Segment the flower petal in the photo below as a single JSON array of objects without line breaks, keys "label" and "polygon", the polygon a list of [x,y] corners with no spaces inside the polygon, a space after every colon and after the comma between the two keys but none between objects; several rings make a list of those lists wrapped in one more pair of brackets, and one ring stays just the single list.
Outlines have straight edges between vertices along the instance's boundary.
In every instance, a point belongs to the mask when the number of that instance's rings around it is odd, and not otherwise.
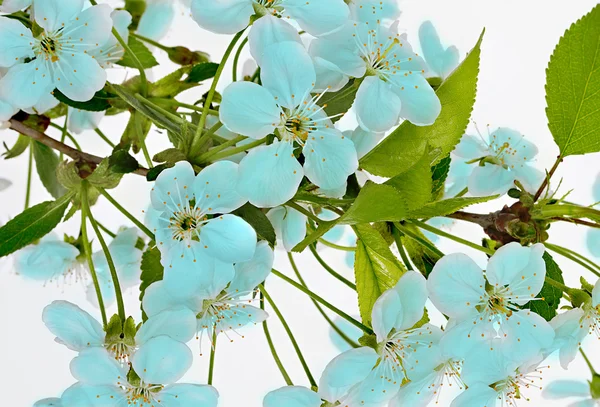
[{"label": "flower petal", "polygon": [[121,407],[127,404],[126,395],[118,386],[93,386],[80,383],[76,383],[65,391],[62,395],[61,399],[64,406],[73,407]]},{"label": "flower petal", "polygon": [[357,93],[354,105],[359,123],[362,128],[368,131],[379,132],[385,132],[398,123],[400,113],[402,106],[402,101],[392,89],[389,84],[373,76],[368,76],[361,84]]},{"label": "flower petal", "polygon": [[462,137],[459,143],[452,153],[459,157],[470,161],[475,159],[482,158],[490,154],[490,151],[488,150],[488,146],[483,143],[479,138],[471,135],[466,134],[462,136]]},{"label": "flower petal", "polygon": [[[108,4],[100,4],[86,9],[80,13],[64,27],[63,35],[71,40],[70,45],[70,50],[77,49],[81,55],[81,46],[88,46],[88,48],[94,48],[106,44],[111,36],[111,32],[113,25],[113,21],[111,17],[113,10]],[[71,53],[68,49],[60,53],[60,58]],[[78,44],[75,46],[71,45]]]},{"label": "flower petal", "polygon": [[194,192],[196,199],[196,207],[201,208],[203,213],[209,214],[226,213],[232,212],[247,202],[237,191],[238,171],[238,164],[228,161],[222,161],[210,165],[202,170],[198,175],[194,183]]},{"label": "flower petal", "polygon": [[507,357],[517,360],[525,360],[543,350],[551,348],[555,337],[555,332],[548,322],[539,315],[528,310],[513,312],[512,316],[503,321],[501,329],[501,335],[506,335],[502,345],[502,349]]},{"label": "flower petal", "polygon": [[572,397],[590,397],[590,387],[588,383],[582,381],[570,380],[555,380],[546,385],[542,391],[542,396],[547,399],[560,399]]},{"label": "flower petal", "polygon": [[402,76],[395,82],[400,83],[401,87],[395,86],[392,88],[401,101],[401,107],[400,116],[415,125],[420,126],[427,126],[431,125],[435,122],[441,111],[441,103],[437,95],[423,75],[419,73],[410,72],[407,76]]},{"label": "flower petal", "polygon": [[319,0],[319,2],[302,0],[285,0],[284,4],[285,10],[291,17],[295,19],[302,29],[314,36],[319,36],[327,34],[341,28],[348,20],[350,12],[348,7],[343,0]]},{"label": "flower petal", "polygon": [[29,108],[37,104],[45,93],[49,93],[52,89],[52,81],[50,73],[46,69],[42,60],[38,58],[31,62],[13,66],[0,81],[0,97],[4,100],[9,100],[13,106],[22,109]]},{"label": "flower petal", "polygon": [[432,71],[439,76],[444,78],[450,74],[459,64],[459,53],[457,48],[453,46],[446,49],[443,48],[438,34],[433,24],[429,20],[422,23],[419,29],[419,38],[424,57]]},{"label": "flower petal", "polygon": [[166,288],[166,283],[163,279],[152,284],[146,290],[142,301],[143,309],[149,317],[155,316],[163,311],[178,308],[183,305],[195,312],[201,310],[202,306],[202,298],[198,298],[199,304],[195,302],[196,298],[190,296],[179,298],[173,297]]},{"label": "flower petal", "polygon": [[33,0],[4,0],[0,8],[0,12],[5,13],[13,13],[31,6]]},{"label": "flower petal", "polygon": [[240,295],[244,293],[248,294],[267,278],[271,271],[274,260],[274,253],[267,241],[264,240],[257,243],[255,253],[252,259],[248,261],[235,264],[235,276],[226,290],[233,295],[236,293]]},{"label": "flower petal", "polygon": [[474,196],[489,196],[498,194],[501,195],[505,194],[509,189],[513,187],[516,174],[498,165],[487,163],[483,166],[476,166],[468,180],[468,185],[469,193]]},{"label": "flower petal", "polygon": [[309,54],[315,59],[320,59],[327,62],[330,69],[346,76],[360,78],[364,76],[366,71],[366,63],[356,52],[356,46],[354,41],[336,41],[325,39],[315,39],[310,43],[309,50]]},{"label": "flower petal", "polygon": [[450,407],[479,406],[495,406],[499,394],[487,385],[477,384],[470,387],[453,400]]},{"label": "flower petal", "polygon": [[593,289],[592,292],[592,304],[595,308],[596,307],[600,304],[600,280],[598,280],[595,284]]},{"label": "flower petal", "polygon": [[259,19],[254,23],[248,36],[251,55],[260,67],[263,62],[262,58],[266,50],[272,45],[284,42],[296,42],[302,45],[302,41],[296,29],[282,19],[267,14]]},{"label": "flower petal", "polygon": [[137,30],[138,34],[156,41],[159,41],[167,34],[175,16],[175,3],[159,1],[157,2],[148,2],[145,10],[139,22]]},{"label": "flower petal", "polygon": [[95,59],[88,55],[76,53],[62,56],[55,64],[54,75],[54,83],[59,90],[66,96],[75,101],[85,102],[93,98],[96,92],[105,87],[107,76],[106,71],[101,67]]},{"label": "flower petal", "polygon": [[[600,257],[600,229],[595,228],[591,228],[587,231],[586,238],[586,245],[591,254],[596,257]],[[600,303],[600,296],[599,295],[595,301]]]},{"label": "flower petal", "polygon": [[66,301],[55,301],[45,307],[42,315],[42,319],[49,330],[56,336],[58,341],[66,346],[71,350],[80,351],[89,347],[103,346],[105,337],[105,334],[101,324],[88,313],[83,310],[76,305]]},{"label": "flower petal", "polygon": [[142,345],[151,339],[158,336],[165,335],[180,342],[185,343],[192,339],[196,332],[196,314],[188,308],[180,307],[175,309],[165,310],[149,318],[140,328],[137,333],[135,338],[138,345]]},{"label": "flower petal", "polygon": [[68,122],[68,129],[72,132],[76,134],[80,134],[86,130],[92,130],[97,128],[100,122],[105,116],[105,112],[95,112],[87,111],[69,107],[68,109],[69,113]]},{"label": "flower petal", "polygon": [[161,172],[156,181],[151,193],[151,199],[153,207],[160,211],[168,210],[172,212],[178,212],[180,203],[182,207],[183,205],[194,197],[192,189],[195,179],[195,173],[190,163],[186,161],[177,162],[174,167],[165,170]]},{"label": "flower petal", "polygon": [[585,312],[580,308],[574,308],[563,313],[557,315],[549,322],[555,332],[555,337],[552,349],[559,349],[559,358],[561,366],[566,370],[571,362],[577,357],[581,343],[588,334],[589,328],[589,323],[585,316]]},{"label": "flower petal", "polygon": [[248,26],[251,17],[254,13],[252,2],[251,0],[193,0],[191,5],[192,17],[201,27],[215,33],[222,34],[234,34]]},{"label": "flower petal", "polygon": [[276,140],[271,145],[258,147],[251,150],[245,158],[240,162],[238,188],[241,195],[247,197],[252,204],[258,207],[265,208],[278,206],[286,202],[294,196],[303,177],[303,169],[293,154],[293,145],[288,142],[280,142]]},{"label": "flower petal", "polygon": [[19,109],[15,107],[3,100],[0,100],[0,121],[8,121],[13,115],[17,113]]},{"label": "flower petal", "polygon": [[82,350],[79,355],[72,360],[70,364],[70,369],[73,376],[78,380],[83,383],[94,386],[116,386],[126,381],[127,372],[121,366],[102,346]]},{"label": "flower petal", "polygon": [[303,240],[306,235],[306,230],[307,216],[292,208],[280,206],[270,210],[266,216],[271,222],[275,230],[277,238],[282,241],[285,250],[289,252],[299,243]]},{"label": "flower petal", "polygon": [[31,31],[24,26],[20,21],[2,17],[0,27],[0,66],[5,67],[10,67],[16,64],[23,58],[32,58],[34,55],[32,45],[34,41]]},{"label": "flower petal", "polygon": [[79,250],[72,245],[57,239],[54,235],[49,235],[36,245],[31,245],[24,248],[17,252],[14,265],[16,272],[27,278],[40,281],[50,281],[63,275],[73,268],[76,259],[79,254]]},{"label": "flower petal", "polygon": [[217,407],[219,397],[219,393],[214,387],[209,385],[189,384],[175,384],[166,387],[160,391],[160,397],[161,405],[165,407],[186,407],[190,406],[207,407]]},{"label": "flower petal", "polygon": [[535,193],[542,183],[546,176],[543,172],[534,167],[529,164],[520,163],[520,166],[517,166],[513,169],[511,168],[516,174],[515,178],[522,183],[525,190],[535,195]]},{"label": "flower petal", "polygon": [[384,136],[384,133],[379,133],[367,131],[363,129],[359,126],[353,131],[345,131],[344,134],[346,137],[351,139],[354,143],[357,154],[358,159],[360,159],[374,148]]},{"label": "flower petal", "polygon": [[233,83],[226,88],[223,93],[223,98],[219,113],[221,122],[232,132],[241,134],[256,139],[260,139],[273,132],[281,120],[281,111],[276,102],[273,95],[266,88],[254,83],[244,81]]},{"label": "flower petal", "polygon": [[36,1],[33,5],[33,13],[38,24],[47,31],[50,32],[57,30],[63,26],[63,24],[66,25],[76,18],[77,15],[81,13],[84,5],[84,0],[47,0],[43,1]]},{"label": "flower petal", "polygon": [[397,291],[390,289],[382,294],[376,301],[373,307],[372,314],[372,323],[374,332],[376,333],[378,342],[381,342],[386,340],[391,330],[396,327],[399,323],[402,323],[402,317],[403,313],[401,301]]},{"label": "flower petal", "polygon": [[263,407],[320,407],[322,403],[320,397],[313,391],[301,386],[286,386],[268,393],[264,398],[263,403]]},{"label": "flower petal", "polygon": [[211,220],[201,228],[200,237],[200,246],[205,249],[212,256],[224,262],[229,262],[233,263],[250,260],[254,254],[257,236],[255,230],[244,220],[238,216],[230,215],[223,215]]},{"label": "flower petal", "polygon": [[400,279],[393,289],[397,293],[401,303],[401,308],[402,316],[397,321],[396,330],[404,330],[412,328],[423,316],[426,302],[428,298],[427,284],[425,279],[422,274],[412,271],[407,271]]},{"label": "flower petal", "polygon": [[192,366],[193,356],[191,350],[184,344],[166,336],[159,336],[151,339],[142,346],[134,355],[131,361],[133,367],[141,379],[147,383],[162,384],[172,384],[179,380],[187,371]]}]

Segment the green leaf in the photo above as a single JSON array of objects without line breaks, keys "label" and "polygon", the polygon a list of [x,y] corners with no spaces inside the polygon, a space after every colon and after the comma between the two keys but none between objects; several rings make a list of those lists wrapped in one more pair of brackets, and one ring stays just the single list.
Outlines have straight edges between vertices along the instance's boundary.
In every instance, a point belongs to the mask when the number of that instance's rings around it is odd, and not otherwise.
[{"label": "green leaf", "polygon": [[480,48],[485,30],[484,30],[475,46],[462,63],[439,87],[436,92],[441,102],[442,110],[439,117],[432,126],[420,127],[405,121],[375,148],[360,160],[361,167],[373,174],[388,177],[392,177],[407,170],[416,164],[425,153],[428,145],[433,148],[439,149],[440,157],[444,157],[451,152],[464,134],[472,111],[475,100],[480,57]]},{"label": "green leaf", "polygon": [[[147,47],[133,36],[129,36],[128,43],[129,48],[138,59],[144,69],[148,69],[158,65],[158,63],[155,58]],[[139,68],[134,59],[129,52],[125,52],[125,54],[121,60],[116,64],[126,67],[135,68]]]},{"label": "green leaf", "polygon": [[291,250],[294,252],[301,252],[305,249],[311,244],[315,242],[324,235],[335,226],[338,222],[340,218],[333,221],[323,221],[319,222],[317,229],[312,233],[306,237]]},{"label": "green leaf", "polygon": [[391,252],[389,247],[385,240],[380,233],[368,225],[358,225],[354,228],[358,238],[355,265],[355,276],[357,288],[360,314],[364,324],[371,326],[371,314],[373,306],[381,294],[388,289],[392,288],[406,271]]},{"label": "green leaf", "polygon": [[[148,249],[142,254],[141,269],[141,279],[139,300],[142,302],[147,288],[153,283],[163,279],[164,269],[161,263],[161,254],[156,246]],[[143,321],[147,321],[147,316],[142,308]]]},{"label": "green leaf", "polygon": [[[413,264],[424,276],[428,277],[435,265],[441,258],[438,254],[430,250],[417,241],[406,235],[402,235],[401,241],[405,249]],[[424,240],[430,243],[434,246],[425,236],[419,228],[409,224],[405,224],[404,226],[410,229],[414,233]],[[394,229],[394,233],[398,233],[398,229]]]},{"label": "green leaf", "polygon": [[214,77],[215,76],[219,66],[220,65],[215,63],[209,62],[204,62],[206,63],[201,63],[194,66],[188,75],[186,82],[197,83]]},{"label": "green leaf", "polygon": [[146,176],[147,181],[151,182],[156,180],[160,174],[160,173],[166,169],[173,167],[174,164],[170,163],[165,163],[167,164],[161,164],[154,167],[149,170]]},{"label": "green leaf", "polygon": [[109,158],[106,158],[101,161],[91,175],[86,178],[86,179],[92,186],[96,186],[105,189],[111,189],[116,188],[119,184],[123,176],[123,173],[118,173],[114,171],[110,168],[109,162]]},{"label": "green leaf", "polygon": [[[356,96],[361,80],[355,79],[349,83],[343,88],[337,92],[328,92],[319,100],[319,105],[323,106],[328,116],[332,116],[345,113],[351,108]],[[342,118],[342,116],[332,118],[332,122],[336,122]]]},{"label": "green leaf", "polygon": [[451,159],[450,155],[448,155],[435,165],[431,168],[432,178],[432,189],[431,193],[434,201],[443,197],[444,192],[445,184],[449,171],[451,163]]},{"label": "green leaf", "polygon": [[409,170],[390,179],[385,184],[393,187],[398,190],[406,203],[408,210],[414,210],[420,208],[431,201],[432,192],[431,156],[427,153]]},{"label": "green leaf", "polygon": [[484,197],[468,197],[452,198],[435,202],[429,203],[421,208],[410,212],[407,214],[405,219],[418,219],[429,218],[439,216],[445,216],[471,205],[487,202],[498,198],[498,195],[494,196]]},{"label": "green leaf", "polygon": [[396,221],[405,219],[408,209],[407,203],[403,194],[391,185],[377,184],[369,181],[364,186],[353,204],[343,216],[339,219],[339,223],[344,224],[355,224],[388,221]]},{"label": "green leaf", "polygon": [[152,122],[144,115],[137,111],[133,111],[130,116],[128,123],[121,137],[120,144],[123,145],[127,145],[131,144],[134,153],[138,153],[140,151],[142,144],[145,140],[151,128]]},{"label": "green leaf", "polygon": [[30,144],[31,139],[28,137],[23,135],[19,135],[17,140],[14,145],[10,149],[4,144],[6,151],[3,155],[5,159],[9,159],[17,157],[21,155],[27,148]]},{"label": "green leaf", "polygon": [[92,99],[86,102],[80,102],[74,101],[70,99],[57,89],[55,89],[52,93],[55,98],[69,106],[82,110],[91,111],[105,111],[111,107],[110,100],[115,99],[115,95],[108,92],[103,89],[97,92],[92,98]]},{"label": "green leaf", "polygon": [[[524,305],[522,308],[531,310],[539,315],[548,321],[549,321],[556,316],[560,301],[563,295],[563,291],[547,283],[546,282],[537,296],[537,300],[533,300]],[[548,252],[545,252],[543,257],[546,265],[546,276],[560,283],[564,283],[562,271]]]},{"label": "green leaf", "polygon": [[186,155],[180,150],[176,148],[170,148],[158,153],[153,157],[153,161],[161,163],[165,162],[168,163],[174,163],[186,160]]},{"label": "green leaf", "polygon": [[275,231],[270,221],[262,211],[249,203],[246,204],[231,213],[240,217],[250,224],[255,230],[259,238],[266,240],[271,246],[275,246],[276,240],[276,236]]},{"label": "green leaf", "polygon": [[109,166],[108,168],[112,173],[123,174],[131,173],[139,168],[139,163],[134,157],[129,154],[127,150],[123,149],[118,149],[113,152],[109,158]]},{"label": "green leaf", "polygon": [[600,137],[597,132],[600,127],[600,5],[597,5],[593,10],[571,26],[560,40],[552,55],[547,69],[546,92],[547,107],[546,111],[551,132],[560,149],[562,157],[600,151]]},{"label": "green leaf", "polygon": [[3,257],[16,251],[30,244],[43,237],[55,228],[60,222],[72,196],[70,193],[55,201],[47,201],[34,206],[26,210],[0,228],[0,257]]},{"label": "green leaf", "polygon": [[32,141],[33,154],[35,159],[37,172],[43,185],[52,196],[56,199],[60,198],[66,191],[64,187],[58,182],[56,170],[60,162],[57,154],[49,147],[36,141]]}]

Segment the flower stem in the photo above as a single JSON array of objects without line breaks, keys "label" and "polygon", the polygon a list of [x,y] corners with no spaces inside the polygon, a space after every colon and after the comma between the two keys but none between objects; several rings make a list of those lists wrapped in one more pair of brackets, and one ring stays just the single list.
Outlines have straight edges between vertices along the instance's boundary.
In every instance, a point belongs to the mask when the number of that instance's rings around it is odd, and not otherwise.
[{"label": "flower stem", "polygon": [[111,238],[115,238],[116,236],[116,234],[110,230],[105,226],[99,222],[97,220],[96,223],[100,229],[110,236]]},{"label": "flower stem", "polygon": [[123,207],[111,196],[104,189],[100,187],[96,187],[100,194],[104,196],[111,204],[130,220],[152,240],[156,240],[154,234],[144,225]]},{"label": "flower stem", "polygon": [[547,276],[545,278],[545,282],[550,285],[568,294],[571,290],[571,288]]},{"label": "flower stem", "polygon": [[154,167],[149,153],[145,142],[142,137],[140,142],[141,148],[143,152],[143,154],[148,165],[148,168],[152,168]]},{"label": "flower stem", "polygon": [[[317,301],[311,298],[311,300],[319,312],[329,324],[336,333],[349,345],[355,349],[361,346],[355,342],[338,327],[325,312],[322,308]],[[293,257],[292,253],[288,253],[288,256],[291,266],[295,273],[300,283],[301,284],[308,289],[308,287],[305,281],[301,275]]]},{"label": "flower stem", "polygon": [[224,125],[219,121],[213,126],[209,129],[203,134],[199,143],[199,149],[202,149],[212,136],[214,136],[216,132],[217,131]]},{"label": "flower stem", "polygon": [[[262,322],[263,328],[267,342],[274,360],[284,379],[284,380],[288,386],[292,386],[293,383],[278,355],[271,337],[269,329],[268,330],[267,320]],[[264,311],[264,295],[261,290],[260,295],[260,308]]]},{"label": "flower stem", "polygon": [[587,269],[600,278],[600,266],[583,256],[569,249],[546,242],[544,245],[549,249],[578,264]]},{"label": "flower stem", "polygon": [[356,291],[356,285],[331,268],[321,257],[318,253],[314,244],[308,246],[315,258],[326,271],[334,277],[346,285],[353,290]]},{"label": "flower stem", "polygon": [[[64,143],[66,138],[67,132],[68,123],[69,115],[69,111],[68,108],[65,114],[65,119],[63,128],[61,130],[61,143]],[[59,162],[63,162],[63,154],[61,151],[59,157]],[[52,124],[52,122],[49,123]]]},{"label": "flower stem", "polygon": [[239,142],[248,138],[244,136],[238,136],[221,144],[211,149],[202,155],[198,157],[198,162],[206,162],[210,158],[229,147],[235,146]]},{"label": "flower stem", "polygon": [[467,246],[485,253],[491,256],[494,254],[494,251],[466,240],[443,231],[429,225],[423,222],[415,220],[408,221],[420,228],[428,231],[435,234],[449,239]]},{"label": "flower stem", "polygon": [[95,132],[112,148],[116,147],[115,146],[115,145],[102,131],[98,128],[94,128]]},{"label": "flower stem", "polygon": [[257,140],[253,142],[221,152],[212,156],[210,161],[213,162],[248,150],[263,144],[267,141],[267,138],[262,138],[264,139]]},{"label": "flower stem", "polygon": [[420,244],[424,247],[440,257],[444,257],[444,253],[440,251],[437,247],[420,236],[412,231],[408,228],[398,222],[394,222],[394,226],[400,231]]},{"label": "flower stem", "polygon": [[34,157],[33,156],[33,142],[31,142],[29,146],[29,151],[28,172],[26,190],[25,202],[24,209],[28,209],[30,205],[31,190],[32,174]]},{"label": "flower stem", "polygon": [[208,377],[207,384],[212,386],[213,382],[214,368],[215,358],[217,343],[217,329],[215,325],[213,332],[212,340],[209,367]]},{"label": "flower stem", "polygon": [[131,33],[132,36],[155,47],[160,49],[166,52],[170,52],[172,48],[163,45],[149,38],[143,36],[136,33]]},{"label": "flower stem", "polygon": [[241,53],[248,42],[250,37],[246,37],[242,42],[238,48],[233,61],[232,76],[232,81],[235,82],[237,81],[237,76],[238,64]]},{"label": "flower stem", "polygon": [[288,335],[307,377],[311,385],[316,388],[317,384],[311,372],[295,338],[287,322],[274,302],[262,284],[259,286],[261,291],[264,295],[264,297],[271,306],[281,322],[287,334]]},{"label": "flower stem", "polygon": [[322,238],[318,239],[318,243],[319,242],[326,246],[337,250],[351,252],[355,252],[357,247],[353,247],[338,245],[327,240]]},{"label": "flower stem", "polygon": [[308,218],[312,220],[317,223],[324,222],[315,215],[314,214],[303,207],[294,202],[290,201],[284,204],[287,206],[303,214]]},{"label": "flower stem", "polygon": [[215,94],[217,85],[224,69],[226,63],[233,50],[233,49],[245,30],[242,30],[235,35],[228,47],[217,70],[203,107],[202,113],[195,136],[192,142],[191,153],[192,156],[196,155],[201,147],[202,135],[203,129],[206,123],[206,118]]},{"label": "flower stem", "polygon": [[583,357],[593,376],[597,374],[590,360],[585,353],[581,347],[580,346],[579,350]]},{"label": "flower stem", "polygon": [[545,178],[542,184],[537,191],[534,197],[534,202],[538,200],[541,195],[546,187],[547,187],[550,180],[554,174],[557,169],[559,165],[563,160],[563,159],[562,155],[559,155],[553,166]]},{"label": "flower stem", "polygon": [[98,304],[101,312],[104,329],[106,329],[108,321],[101,291],[94,265],[92,258],[92,252],[90,243],[87,232],[87,214],[89,210],[89,205],[87,193],[87,186],[84,186],[81,190],[81,213],[82,217],[81,222],[81,233],[84,251],[92,278],[98,301]]},{"label": "flower stem", "polygon": [[275,269],[272,269],[272,274],[277,276],[315,300],[317,301],[338,315],[362,330],[368,334],[372,334],[374,330],[364,325],[336,307],[331,304],[318,295],[314,293],[308,289]]},{"label": "flower stem", "polygon": [[459,192],[455,197],[454,195],[454,198],[458,198],[462,197],[468,193],[468,187],[465,187],[464,189]]},{"label": "flower stem", "polygon": [[409,271],[413,270],[413,268],[408,257],[401,239],[402,235],[403,237],[402,232],[395,228],[392,230],[392,234],[401,257],[406,267]]}]

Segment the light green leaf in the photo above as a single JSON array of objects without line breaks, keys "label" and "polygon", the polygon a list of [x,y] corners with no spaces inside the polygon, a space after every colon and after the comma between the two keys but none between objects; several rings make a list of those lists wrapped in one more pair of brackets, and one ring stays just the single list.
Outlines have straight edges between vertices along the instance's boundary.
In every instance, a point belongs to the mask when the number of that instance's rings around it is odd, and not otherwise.
[{"label": "light green leaf", "polygon": [[[161,256],[160,252],[156,246],[148,249],[142,254],[141,269],[141,275],[140,294],[139,299],[141,304],[146,290],[152,283],[163,280],[164,269],[161,263]],[[143,321],[147,321],[147,316],[142,308]]]},{"label": "light green leaf", "polygon": [[109,158],[106,158],[101,161],[91,175],[85,179],[93,186],[100,187],[104,189],[111,189],[116,188],[119,184],[124,174],[115,172],[111,170],[109,162]]},{"label": "light green leaf", "polygon": [[418,219],[429,218],[439,216],[445,216],[471,205],[487,202],[498,198],[498,195],[494,196],[486,197],[468,197],[452,198],[430,203],[419,209],[409,212],[404,219]]},{"label": "light green leaf", "polygon": [[335,226],[338,222],[340,218],[333,221],[323,221],[319,222],[317,229],[312,233],[308,235],[299,243],[291,251],[297,252],[301,252],[324,235]]},{"label": "light green leaf", "polygon": [[449,171],[451,163],[451,158],[449,154],[437,164],[431,168],[432,176],[432,194],[433,200],[437,200],[441,198],[444,194],[445,182],[448,176]]},{"label": "light green leaf", "polygon": [[600,151],[600,137],[598,130],[600,126],[600,4],[589,13],[571,26],[560,40],[551,57],[547,71],[546,92],[547,107],[546,111],[550,129],[563,157]]},{"label": "light green leaf", "polygon": [[408,212],[408,205],[402,193],[392,186],[383,184],[377,184],[369,181],[364,186],[353,204],[343,216],[339,219],[339,223],[344,224],[356,224],[387,221],[396,221],[405,219]]},{"label": "light green leaf", "polygon": [[58,155],[49,147],[36,141],[32,141],[33,154],[35,159],[37,172],[43,185],[52,196],[56,199],[60,198],[64,194],[66,190],[58,181],[56,171],[60,161]]},{"label": "light green leaf", "polygon": [[68,194],[56,201],[47,201],[31,207],[15,217],[0,229],[0,257],[3,257],[16,251],[30,244],[43,237],[55,228],[60,222],[73,194]]},{"label": "light green leaf", "polygon": [[405,171],[415,165],[425,153],[428,145],[433,148],[440,148],[439,160],[451,152],[464,134],[469,121],[475,100],[480,57],[480,49],[485,29],[475,46],[462,63],[439,87],[436,92],[442,104],[442,110],[439,117],[432,126],[420,127],[405,121],[393,132],[369,153],[360,160],[361,167],[373,174],[388,177],[392,177]]},{"label": "light green leaf", "polygon": [[391,252],[387,243],[380,233],[368,225],[358,225],[354,228],[358,238],[355,265],[355,276],[357,289],[360,314],[364,324],[371,326],[371,312],[376,301],[383,292],[395,286],[402,275],[406,271]]},{"label": "light green leaf", "polygon": [[[137,58],[141,64],[144,69],[148,69],[158,65],[158,62],[148,48],[141,42],[134,37],[129,35],[128,45],[130,49]],[[135,68],[139,68],[134,59],[127,51],[123,57],[117,64],[126,67]]]},{"label": "light green leaf", "polygon": [[[403,235],[400,239],[407,253],[415,267],[425,276],[428,277],[436,263],[441,258],[439,254],[434,252],[427,248],[417,241],[407,235]],[[409,224],[405,224],[404,226],[409,229],[415,234],[425,241],[430,243],[434,246],[425,236],[419,228]],[[399,233],[398,229],[394,229],[394,233]]]},{"label": "light green leaf", "polygon": [[431,156],[425,153],[422,158],[409,170],[392,178],[384,184],[392,186],[403,196],[408,210],[415,210],[420,208],[431,201],[432,192]]},{"label": "light green leaf", "polygon": [[[545,283],[535,300],[533,300],[524,305],[522,308],[531,310],[539,315],[548,321],[549,321],[556,316],[560,301],[563,295],[563,291],[547,283]],[[546,265],[546,276],[560,283],[564,283],[562,270],[559,267],[548,252],[545,252],[543,257]]]},{"label": "light green leaf", "polygon": [[31,139],[28,137],[23,135],[19,135],[17,140],[13,146],[13,147],[9,149],[4,142],[5,149],[7,151],[3,153],[4,159],[8,159],[15,158],[21,155],[27,148],[30,144]]}]

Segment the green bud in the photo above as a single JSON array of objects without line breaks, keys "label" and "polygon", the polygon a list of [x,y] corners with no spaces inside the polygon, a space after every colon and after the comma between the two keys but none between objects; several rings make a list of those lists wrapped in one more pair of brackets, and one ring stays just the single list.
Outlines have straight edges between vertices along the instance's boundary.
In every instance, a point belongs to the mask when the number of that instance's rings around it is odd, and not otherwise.
[{"label": "green bud", "polygon": [[192,51],[185,47],[181,46],[171,47],[168,53],[169,59],[173,62],[180,65],[194,65],[200,63],[209,62],[209,55],[201,51]]},{"label": "green bud", "polygon": [[590,388],[590,392],[593,399],[600,399],[600,375],[596,373],[594,373],[591,381],[589,381]]},{"label": "green bud", "polygon": [[567,293],[571,299],[572,306],[576,308],[579,307],[590,307],[592,303],[592,299],[590,295],[586,292],[582,290],[578,289],[570,289]]},{"label": "green bud", "polygon": [[593,291],[594,285],[590,284],[583,276],[581,277],[580,278],[580,282],[583,290],[584,290],[591,294]]},{"label": "green bud", "polygon": [[186,156],[183,152],[178,149],[174,148],[170,148],[156,154],[153,158],[153,161],[160,163],[175,163],[186,160]]}]

